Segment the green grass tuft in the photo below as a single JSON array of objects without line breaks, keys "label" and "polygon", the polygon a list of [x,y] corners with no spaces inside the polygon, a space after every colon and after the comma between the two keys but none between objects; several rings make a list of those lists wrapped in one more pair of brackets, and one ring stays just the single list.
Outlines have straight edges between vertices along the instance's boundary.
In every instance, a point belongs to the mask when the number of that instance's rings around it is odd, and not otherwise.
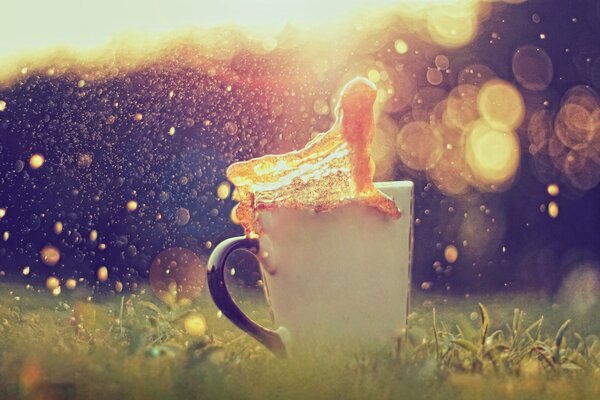
[{"label": "green grass tuft", "polygon": [[[220,317],[206,294],[198,301],[188,306],[168,307],[149,294],[127,295],[90,300],[85,288],[55,297],[4,284],[0,288],[0,399],[221,399],[315,399],[328,398],[361,399],[475,399],[492,398],[535,399],[600,399],[600,342],[597,333],[600,327],[593,314],[573,314],[569,308],[550,303],[547,299],[528,296],[494,297],[461,299],[417,296],[412,303],[417,304],[410,315],[407,339],[377,350],[367,350],[342,346],[305,348],[288,359],[277,359],[256,342]],[[255,292],[240,302],[242,307],[261,323],[268,324],[268,312]],[[192,336],[185,331],[184,322],[189,315],[205,316],[208,328],[204,336]]]}]

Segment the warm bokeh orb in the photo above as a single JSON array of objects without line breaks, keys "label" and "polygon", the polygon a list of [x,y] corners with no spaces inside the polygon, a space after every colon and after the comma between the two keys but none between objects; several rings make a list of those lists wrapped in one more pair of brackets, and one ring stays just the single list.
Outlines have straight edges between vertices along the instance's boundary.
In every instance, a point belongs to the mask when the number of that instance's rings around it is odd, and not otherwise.
[{"label": "warm bokeh orb", "polygon": [[479,92],[479,88],[473,85],[466,84],[455,87],[449,94],[447,99],[443,117],[445,124],[449,127],[463,131],[468,125],[479,118],[479,113],[477,107],[477,97]]},{"label": "warm bokeh orb", "polygon": [[53,291],[59,287],[60,287],[60,280],[57,278],[53,276],[49,276],[46,281],[46,285],[49,290]]},{"label": "warm bokeh orb", "polygon": [[398,133],[396,140],[396,150],[399,157],[402,162],[409,167],[416,170],[424,170],[435,165],[441,156],[442,148],[442,141],[438,134],[432,128],[428,123],[420,121],[414,121],[404,126]]},{"label": "warm bokeh orb", "polygon": [[499,129],[513,130],[520,126],[524,118],[525,112],[525,107],[523,99],[518,90],[512,85],[507,82],[497,79],[485,83],[479,92],[477,100],[478,110],[480,114],[490,126]]},{"label": "warm bokeh orb", "polygon": [[437,44],[448,47],[458,47],[466,44],[473,38],[476,33],[477,27],[477,20],[475,6],[470,1],[460,1],[455,4],[447,4],[441,5],[433,9],[428,13],[427,22],[428,31],[433,41]]},{"label": "warm bokeh orb", "polygon": [[558,204],[555,201],[551,201],[548,205],[547,209],[548,213],[548,215],[552,218],[557,218],[559,214],[559,208]]},{"label": "warm bokeh orb", "polygon": [[529,120],[527,128],[527,137],[529,141],[529,151],[532,155],[548,153],[547,145],[554,132],[553,123],[553,113],[547,110],[539,110],[532,114]]},{"label": "warm bokeh orb", "polygon": [[151,287],[153,291],[161,300],[170,305],[189,303],[200,295],[206,280],[206,268],[196,254],[189,250],[181,247],[175,247],[163,251],[156,256],[151,265],[149,278]]},{"label": "warm bokeh orb", "polygon": [[43,155],[38,153],[31,155],[29,162],[31,169],[38,169],[44,165],[45,159]]},{"label": "warm bokeh orb", "polygon": [[56,235],[60,235],[63,231],[64,226],[62,222],[61,221],[56,221],[53,227],[53,230]]},{"label": "warm bokeh orb", "polygon": [[554,197],[558,196],[560,192],[559,186],[556,184],[551,184],[547,186],[547,190],[548,194]]},{"label": "warm bokeh orb", "polygon": [[458,258],[458,249],[453,245],[447,245],[444,251],[444,256],[446,261],[451,264],[456,262]]},{"label": "warm bokeh orb", "polygon": [[479,88],[489,81],[497,77],[497,75],[491,68],[486,65],[482,64],[474,64],[466,67],[461,70],[458,75],[458,84],[461,85],[466,85],[464,84],[475,86]]},{"label": "warm bokeh orb", "polygon": [[460,151],[455,148],[446,148],[443,152],[442,156],[433,168],[427,170],[427,176],[435,185],[438,190],[443,193],[450,196],[455,196],[462,195],[470,190],[468,168]]},{"label": "warm bokeh orb", "polygon": [[515,174],[519,165],[520,157],[520,150],[518,138],[514,132],[499,130],[490,126],[484,121],[477,121],[471,128],[467,134],[465,145],[465,158],[467,163],[474,178],[481,184],[492,190],[497,190],[504,184],[510,181]]},{"label": "warm bokeh orb", "polygon": [[51,245],[47,245],[40,251],[40,258],[43,263],[49,266],[55,266],[60,260],[61,254],[58,248]]},{"label": "warm bokeh orb", "polygon": [[394,43],[394,47],[395,49],[398,54],[405,54],[407,53],[409,49],[408,45],[405,41],[401,39],[397,39]]},{"label": "warm bokeh orb", "polygon": [[217,195],[219,199],[224,200],[228,198],[230,194],[231,190],[231,184],[228,182],[223,182],[218,186],[217,191]]},{"label": "warm bokeh orb", "polygon": [[205,334],[207,329],[207,324],[205,319],[200,313],[194,313],[189,315],[185,318],[184,327],[187,333],[191,336],[199,337]]},{"label": "warm bokeh orb", "polygon": [[136,211],[138,207],[138,203],[134,200],[131,200],[127,202],[126,207],[128,212],[132,212]]},{"label": "warm bokeh orb", "polygon": [[68,278],[65,283],[65,287],[70,290],[74,290],[75,289],[77,285],[77,281],[75,279],[71,278]]},{"label": "warm bokeh orb", "polygon": [[104,281],[108,280],[108,270],[106,266],[102,266],[98,268],[97,273],[97,278],[99,282],[106,282]]}]

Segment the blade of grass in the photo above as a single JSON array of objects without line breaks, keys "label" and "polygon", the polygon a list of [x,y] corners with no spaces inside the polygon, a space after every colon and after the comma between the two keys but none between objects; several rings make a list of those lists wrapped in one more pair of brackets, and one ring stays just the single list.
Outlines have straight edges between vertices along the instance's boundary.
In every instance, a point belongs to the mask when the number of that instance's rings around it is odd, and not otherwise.
[{"label": "blade of grass", "polygon": [[487,309],[480,303],[478,303],[480,311],[481,317],[481,345],[484,346],[489,328],[489,315]]},{"label": "blade of grass", "polygon": [[439,362],[440,359],[440,351],[438,337],[437,329],[436,316],[436,311],[435,306],[432,310],[433,330],[435,343],[436,353],[436,357]]}]

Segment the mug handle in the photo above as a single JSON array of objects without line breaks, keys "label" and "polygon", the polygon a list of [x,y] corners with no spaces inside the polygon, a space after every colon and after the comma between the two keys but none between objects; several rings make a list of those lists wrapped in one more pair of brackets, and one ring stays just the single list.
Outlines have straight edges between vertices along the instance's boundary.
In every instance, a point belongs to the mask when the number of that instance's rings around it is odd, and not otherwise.
[{"label": "mug handle", "polygon": [[214,302],[226,317],[233,322],[236,326],[249,334],[266,347],[277,356],[285,357],[287,353],[282,339],[278,333],[262,326],[252,320],[240,309],[231,296],[226,286],[224,278],[225,268],[226,261],[233,251],[240,249],[244,249],[255,255],[259,248],[259,240],[241,236],[227,239],[220,243],[213,251],[208,261],[207,278],[209,289]]}]

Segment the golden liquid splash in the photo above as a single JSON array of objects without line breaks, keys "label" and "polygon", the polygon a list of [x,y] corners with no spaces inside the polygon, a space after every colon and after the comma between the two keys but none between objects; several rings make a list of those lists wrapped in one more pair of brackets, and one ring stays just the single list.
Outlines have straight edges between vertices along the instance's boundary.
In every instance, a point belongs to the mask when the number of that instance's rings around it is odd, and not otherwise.
[{"label": "golden liquid splash", "polygon": [[236,187],[234,198],[240,202],[235,215],[248,235],[261,233],[261,228],[257,219],[259,211],[280,207],[321,211],[328,211],[345,204],[356,201],[376,209],[394,218],[400,218],[400,212],[393,201],[375,188],[373,182],[374,164],[369,153],[374,133],[373,107],[377,93],[375,85],[364,78],[355,78],[344,87],[336,111],[336,121],[330,130],[318,135],[301,150],[279,155],[269,155],[231,165],[227,171],[228,178]]}]

